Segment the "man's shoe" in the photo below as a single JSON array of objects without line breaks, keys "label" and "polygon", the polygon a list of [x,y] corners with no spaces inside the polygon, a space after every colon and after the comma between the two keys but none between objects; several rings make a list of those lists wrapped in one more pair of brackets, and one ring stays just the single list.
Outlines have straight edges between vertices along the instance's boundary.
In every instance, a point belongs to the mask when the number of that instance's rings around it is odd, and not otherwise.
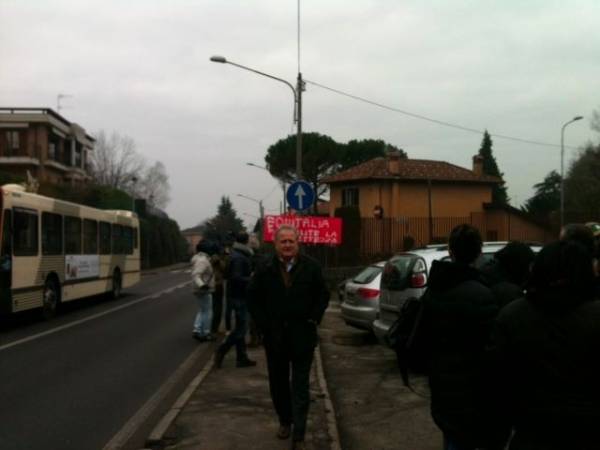
[{"label": "man's shoe", "polygon": [[280,425],[280,426],[277,433],[277,438],[284,440],[289,438],[291,433],[291,426],[289,425]]},{"label": "man's shoe", "polygon": [[211,334],[209,334],[205,336],[205,340],[208,341],[214,341],[217,339]]},{"label": "man's shoe", "polygon": [[236,366],[238,368],[251,367],[256,366],[257,362],[249,359],[247,359],[245,360],[237,361]]},{"label": "man's shoe", "polygon": [[224,352],[219,348],[215,351],[214,356],[214,364],[217,369],[220,369],[222,366],[223,360],[225,356],[225,352]]}]

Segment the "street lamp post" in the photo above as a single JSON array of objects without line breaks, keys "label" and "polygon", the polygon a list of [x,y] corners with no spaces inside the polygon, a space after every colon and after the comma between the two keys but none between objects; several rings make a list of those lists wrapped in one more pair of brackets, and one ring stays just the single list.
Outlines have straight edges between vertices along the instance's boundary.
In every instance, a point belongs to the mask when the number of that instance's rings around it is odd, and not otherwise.
[{"label": "street lamp post", "polygon": [[564,124],[561,129],[561,174],[560,197],[560,223],[561,229],[564,225],[564,131],[567,126],[572,123],[579,120],[583,119],[583,116],[575,116],[574,118]]},{"label": "street lamp post", "polygon": [[294,97],[294,121],[297,125],[296,146],[296,175],[298,180],[302,179],[302,92],[305,88],[305,84],[303,80],[300,72],[298,72],[296,89],[292,84],[285,80],[274,76],[228,60],[222,56],[211,56],[210,61],[218,63],[229,64],[242,69],[276,80],[285,84],[292,90]]},{"label": "street lamp post", "polygon": [[[283,199],[282,214],[286,213],[287,204],[286,206],[286,185],[285,181],[281,180]],[[246,165],[253,167],[255,167],[263,170],[268,171],[267,167],[261,166],[251,162],[247,162]]]},{"label": "street lamp post", "polygon": [[264,209],[262,201],[242,194],[239,194],[238,192],[237,196],[256,202],[259,206],[259,211],[260,219],[262,220],[264,217]]}]

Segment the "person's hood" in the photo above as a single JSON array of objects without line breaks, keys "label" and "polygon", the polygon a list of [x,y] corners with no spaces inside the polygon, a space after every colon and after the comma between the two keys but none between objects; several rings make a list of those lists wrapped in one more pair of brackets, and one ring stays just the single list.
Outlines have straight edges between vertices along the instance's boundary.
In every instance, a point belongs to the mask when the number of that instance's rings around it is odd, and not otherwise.
[{"label": "person's hood", "polygon": [[471,266],[449,261],[434,261],[431,268],[428,282],[428,286],[433,290],[443,291],[453,288],[466,281],[474,280],[481,281],[481,275],[479,271]]},{"label": "person's hood", "polygon": [[254,253],[252,249],[248,246],[237,242],[235,242],[232,247],[232,249],[238,251],[248,257],[252,257]]},{"label": "person's hood", "polygon": [[209,258],[207,254],[202,252],[198,252],[192,257],[191,262],[193,263],[199,260],[200,259],[207,259]]}]

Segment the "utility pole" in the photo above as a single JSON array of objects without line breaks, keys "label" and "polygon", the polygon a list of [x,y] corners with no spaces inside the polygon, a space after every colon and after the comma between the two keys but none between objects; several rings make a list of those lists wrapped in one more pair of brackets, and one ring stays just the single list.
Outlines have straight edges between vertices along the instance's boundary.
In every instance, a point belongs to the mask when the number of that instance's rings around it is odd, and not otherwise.
[{"label": "utility pole", "polygon": [[302,180],[302,93],[304,89],[304,83],[302,79],[302,75],[299,71],[297,79],[296,96],[296,104],[297,112],[296,116],[297,122],[297,131],[296,154],[296,168],[297,180]]}]

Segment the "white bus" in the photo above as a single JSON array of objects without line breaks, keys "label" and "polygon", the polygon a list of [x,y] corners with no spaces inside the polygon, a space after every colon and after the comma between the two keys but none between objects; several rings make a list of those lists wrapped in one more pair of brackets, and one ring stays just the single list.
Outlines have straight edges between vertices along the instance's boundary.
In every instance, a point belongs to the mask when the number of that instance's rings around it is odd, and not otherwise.
[{"label": "white bus", "polygon": [[0,313],[12,313],[41,307],[45,318],[52,318],[60,304],[88,296],[110,292],[115,299],[120,296],[122,288],[130,287],[140,280],[140,269],[139,221],[136,214],[130,211],[110,210],[101,210],[27,192],[21,185],[5,185],[0,188]]}]

